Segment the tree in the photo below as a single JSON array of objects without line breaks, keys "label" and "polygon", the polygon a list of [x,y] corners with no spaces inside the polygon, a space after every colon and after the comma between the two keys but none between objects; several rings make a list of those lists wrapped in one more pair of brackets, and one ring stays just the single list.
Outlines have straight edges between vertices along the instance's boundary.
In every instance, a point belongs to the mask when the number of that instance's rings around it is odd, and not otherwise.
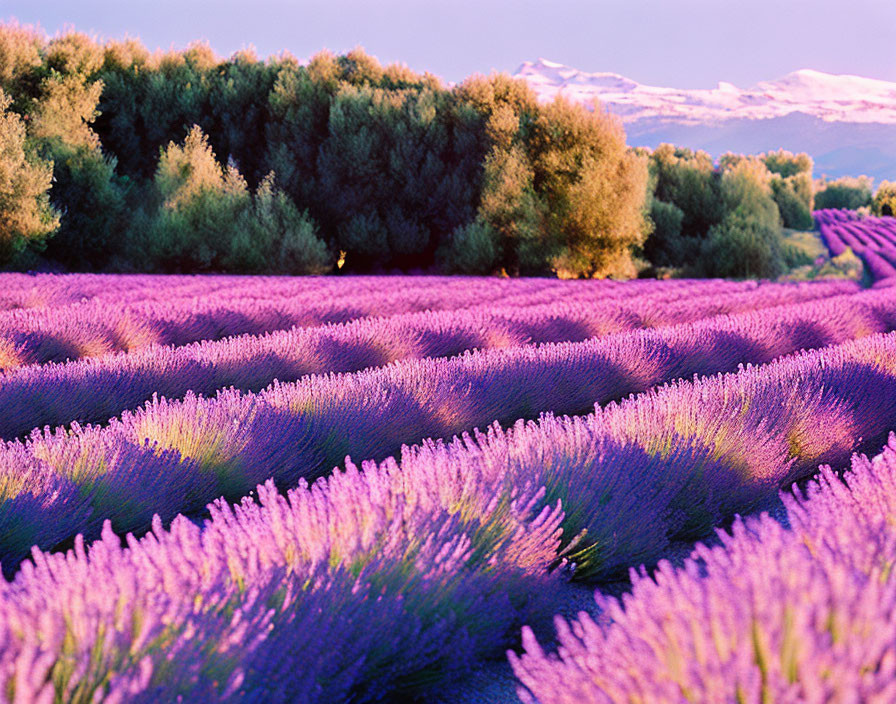
[{"label": "tree", "polygon": [[182,146],[171,142],[161,155],[154,182],[160,205],[154,220],[149,228],[145,245],[152,261],[166,271],[227,271],[245,273],[321,273],[330,267],[330,259],[324,243],[317,237],[313,222],[306,213],[301,213],[284,193],[275,188],[273,174],[264,179],[253,199],[245,181],[233,164],[222,168],[201,129],[193,125]]},{"label": "tree", "polygon": [[508,148],[495,145],[484,160],[482,182],[477,222],[481,223],[480,236],[494,232],[498,261],[505,270],[515,273],[547,269],[547,248],[541,245],[543,217],[540,204],[534,190],[534,172],[522,144],[513,144]]},{"label": "tree", "polygon": [[251,52],[243,51],[235,54],[228,60],[219,64],[209,73],[208,82],[207,106],[204,110],[204,129],[215,152],[224,163],[234,162],[251,187],[259,186],[269,167],[265,163],[266,140],[265,127],[270,119],[268,97],[281,69],[280,62],[263,63]]},{"label": "tree", "polygon": [[252,208],[245,208],[230,245],[230,250],[224,261],[226,270],[243,273],[310,274],[324,274],[332,268],[332,260],[323,241],[317,236],[316,227],[307,212],[300,212],[287,194],[275,187],[273,172],[263,180],[254,196]]},{"label": "tree", "polygon": [[45,256],[63,264],[70,269],[82,271],[103,269],[113,257],[124,254],[127,214],[126,191],[115,174],[115,160],[105,157],[100,148],[74,147],[54,149],[54,184],[50,199],[62,216],[58,233],[47,244]]},{"label": "tree", "polygon": [[103,47],[85,34],[77,32],[68,32],[61,36],[53,39],[46,46],[44,63],[47,70],[64,75],[77,75],[89,80],[95,78],[97,73],[103,64],[105,52]]},{"label": "tree", "polygon": [[774,201],[771,184],[772,176],[760,158],[742,157],[735,162],[727,162],[724,156],[719,164],[722,172],[721,187],[722,200],[727,213],[738,212],[748,218],[759,220],[770,226],[780,226],[780,217]]},{"label": "tree", "polygon": [[[7,25],[0,30],[0,84],[14,100],[11,108],[27,127],[27,158],[36,165],[54,164],[54,189],[42,188],[61,223],[45,254],[70,269],[153,266],[170,271],[262,271],[275,257],[286,258],[290,271],[316,271],[329,265],[330,252],[343,251],[350,270],[440,267],[450,271],[595,276],[633,272],[633,257],[644,240],[644,160],[626,148],[622,129],[603,113],[565,102],[542,106],[530,86],[506,75],[477,76],[450,90],[431,74],[418,74],[403,65],[383,66],[360,48],[339,57],[324,51],[303,67],[289,55],[262,62],[251,52],[239,52],[225,62],[201,43],[180,51],[150,53],[137,41],[100,43],[74,31],[49,40],[31,30]],[[699,215],[697,208],[672,205],[682,216],[682,228]]]},{"label": "tree", "polygon": [[477,151],[480,155],[481,173],[476,223],[456,231],[452,236],[452,250],[457,251],[466,246],[474,246],[481,251],[473,257],[463,256],[458,261],[472,263],[475,271],[493,256],[492,266],[514,273],[549,270],[549,251],[544,242],[542,207],[535,192],[534,170],[528,154],[526,141],[529,129],[538,111],[537,98],[530,86],[505,74],[495,74],[489,77],[474,76],[466,80],[456,91],[457,97],[479,117],[480,136]]},{"label": "tree", "polygon": [[194,124],[181,146],[171,141],[161,155],[154,180],[155,188],[161,203],[146,246],[150,257],[165,270],[184,272],[220,270],[229,254],[231,245],[245,211],[251,203],[247,186],[235,168],[222,169],[201,129]]},{"label": "tree", "polygon": [[695,260],[699,243],[695,238],[687,238],[682,236],[682,226],[684,218],[684,213],[678,206],[652,197],[649,212],[649,216],[653,224],[653,230],[644,245],[644,252],[648,260],[657,266],[666,267],[680,266],[681,262],[691,262]]},{"label": "tree", "polygon": [[565,275],[581,276],[634,275],[631,256],[634,249],[642,245],[647,233],[644,208],[648,175],[646,160],[627,149],[621,123],[596,106],[592,112],[561,97],[549,104],[542,106],[533,125],[529,146],[534,175],[534,188],[544,207],[547,251],[551,253],[551,268]]},{"label": "tree", "polygon": [[693,268],[696,264],[702,244],[711,228],[721,222],[724,215],[724,205],[721,192],[721,175],[708,153],[662,144],[648,155],[649,191],[648,211],[653,228],[644,245],[644,252],[650,262],[656,266],[679,268]]},{"label": "tree", "polygon": [[884,181],[879,185],[874,197],[872,205],[874,213],[880,216],[892,216],[896,215],[896,182]]},{"label": "tree", "polygon": [[0,24],[0,88],[11,101],[12,110],[20,114],[24,112],[36,92],[43,63],[42,53],[44,41],[33,28],[20,25],[16,23]]},{"label": "tree", "polygon": [[287,193],[301,206],[311,208],[316,217],[321,219],[317,201],[318,185],[317,160],[319,149],[327,138],[331,101],[339,87],[339,68],[335,56],[329,52],[322,52],[312,57],[306,68],[295,62],[284,62],[268,97],[269,120],[266,126],[267,155],[264,162],[277,173],[278,181]]},{"label": "tree", "polygon": [[[192,125],[207,126],[210,122],[208,109],[211,80],[220,61],[206,44],[196,43],[183,52],[170,52],[157,56],[146,56],[139,46],[119,47],[114,55],[106,55],[100,76],[105,85],[99,107],[101,114],[95,127],[105,148],[117,157],[120,174],[131,178],[147,179],[152,177],[159,151],[169,142],[182,140]],[[129,58],[132,62],[130,66],[123,65]]]},{"label": "tree", "polygon": [[801,172],[785,178],[775,174],[771,181],[773,197],[778,207],[784,227],[802,230],[811,230],[814,226],[814,220],[812,214],[814,203],[811,175],[805,172]]},{"label": "tree", "polygon": [[721,222],[711,228],[701,248],[700,267],[706,275],[743,278],[771,278],[783,273],[782,235],[779,211],[774,201],[771,185],[772,177],[762,160],[754,158],[722,159],[723,169],[721,188],[723,202],[727,213]]},{"label": "tree", "polygon": [[807,174],[811,177],[813,169],[813,161],[809,155],[805,153],[794,154],[788,151],[782,149],[775,152],[771,152],[761,155],[761,158],[770,172],[786,179],[801,174]]},{"label": "tree", "polygon": [[701,248],[701,260],[704,275],[712,276],[742,278],[773,278],[783,273],[783,261],[781,252],[779,231],[758,219],[751,218],[741,213],[733,213],[711,229]]},{"label": "tree", "polygon": [[815,209],[847,209],[856,210],[863,207],[869,207],[872,203],[872,179],[864,176],[858,178],[850,177],[843,177],[830,182],[823,178],[815,183]]},{"label": "tree", "polygon": [[498,269],[499,257],[499,235],[489,223],[478,219],[468,224],[456,228],[449,239],[437,253],[437,259],[440,269],[445,272],[472,275],[485,275],[494,273]]},{"label": "tree", "polygon": [[40,153],[54,164],[54,187],[51,194],[51,202],[61,216],[60,229],[47,246],[46,256],[77,270],[102,269],[122,247],[125,228],[125,189],[115,174],[116,160],[105,156],[91,125],[98,115],[97,106],[103,86],[100,81],[92,80],[77,71],[96,72],[102,59],[102,51],[81,35],[68,35],[68,43],[58,40],[50,45],[55,66],[42,82],[40,97],[34,101],[31,116],[30,136]]},{"label": "tree", "polygon": [[684,214],[682,229],[684,236],[703,237],[710,227],[720,221],[724,213],[721,196],[720,173],[716,170],[712,157],[705,152],[692,150],[668,144],[661,144],[652,154],[651,163],[656,179],[655,197],[662,201],[675,204]]},{"label": "tree", "polygon": [[[460,242],[479,243],[479,249],[490,256],[494,249],[500,266],[511,273],[532,275],[558,272],[565,276],[634,275],[633,253],[643,242],[648,230],[644,210],[647,179],[646,159],[627,148],[621,125],[596,105],[593,111],[560,98],[549,105],[540,105],[532,89],[525,82],[500,74],[488,77],[474,76],[457,88],[457,96],[481,115],[485,144],[477,224],[453,234]],[[474,262],[485,261],[489,257],[473,257]]]},{"label": "tree", "polygon": [[27,148],[25,127],[20,117],[9,110],[11,99],[0,90],[0,262],[4,263],[30,243],[39,244],[58,227],[58,215],[50,205],[48,194],[51,186],[53,169],[52,163],[42,160]]},{"label": "tree", "polygon": [[31,116],[31,124],[28,135],[49,144],[50,148],[57,148],[58,144],[71,148],[84,147],[91,148],[99,148],[99,140],[90,127],[97,115],[97,106],[103,87],[102,83],[97,81],[90,82],[82,75],[76,74],[66,75],[53,70],[47,78],[42,81],[40,98],[35,101]]},{"label": "tree", "polygon": [[[136,39],[123,42],[114,42],[106,45],[103,65],[100,71],[103,88],[98,108],[99,114],[93,127],[107,153],[116,156],[119,174],[130,179],[142,179],[152,175],[160,144],[150,144],[146,119],[157,120],[159,115],[147,115],[144,107],[147,103],[150,78],[156,71],[156,62],[146,49]],[[180,138],[182,134],[171,134],[168,139]]]},{"label": "tree", "polygon": [[456,150],[455,136],[463,121],[447,91],[429,88],[392,90],[344,85],[331,101],[326,136],[318,151],[315,167],[317,178],[316,208],[310,210],[332,236],[336,249],[347,251],[346,264],[353,267],[397,266],[405,268],[430,266],[441,243],[459,226],[472,221],[478,164]]},{"label": "tree", "polygon": [[812,229],[814,222],[812,215],[814,200],[812,180],[813,161],[809,155],[804,153],[796,154],[783,150],[764,154],[760,157],[772,175],[771,183],[775,202],[778,206],[784,226],[789,228],[805,230]]}]

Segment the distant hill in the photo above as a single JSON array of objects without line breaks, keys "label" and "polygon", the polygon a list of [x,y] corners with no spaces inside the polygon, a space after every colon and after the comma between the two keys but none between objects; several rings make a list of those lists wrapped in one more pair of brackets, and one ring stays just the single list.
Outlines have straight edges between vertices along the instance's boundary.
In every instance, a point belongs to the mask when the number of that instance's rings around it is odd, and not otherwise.
[{"label": "distant hill", "polygon": [[561,93],[576,101],[587,102],[597,98],[606,109],[623,119],[629,144],[654,148],[663,141],[707,151],[717,157],[727,151],[754,153],[781,148],[809,153],[815,159],[815,174],[833,176],[866,174],[876,180],[896,180],[896,83],[847,75],[834,75],[811,70],[800,70],[776,80],[743,89],[724,82],[712,89],[681,89],[647,86],[613,73],[589,73],[541,59],[523,64],[514,75],[526,79],[544,100]]}]

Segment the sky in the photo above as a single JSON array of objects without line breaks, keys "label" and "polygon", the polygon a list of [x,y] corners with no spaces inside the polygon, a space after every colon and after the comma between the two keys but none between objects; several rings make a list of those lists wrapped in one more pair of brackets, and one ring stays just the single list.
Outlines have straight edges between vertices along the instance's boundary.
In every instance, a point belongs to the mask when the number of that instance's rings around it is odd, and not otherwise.
[{"label": "sky", "polygon": [[896,51],[892,34],[896,28],[896,0],[539,0],[285,0],[0,0],[0,20],[36,25],[51,35],[70,27],[106,39],[138,37],[151,49],[183,48],[194,40],[206,40],[222,57],[251,46],[263,57],[287,50],[302,60],[325,48],[340,53],[360,45],[384,64],[400,62],[419,72],[428,71],[454,83],[473,73],[514,72],[523,61],[544,58],[590,72],[615,72],[644,84],[686,88],[708,88],[724,80],[744,88],[804,68],[896,81]]}]

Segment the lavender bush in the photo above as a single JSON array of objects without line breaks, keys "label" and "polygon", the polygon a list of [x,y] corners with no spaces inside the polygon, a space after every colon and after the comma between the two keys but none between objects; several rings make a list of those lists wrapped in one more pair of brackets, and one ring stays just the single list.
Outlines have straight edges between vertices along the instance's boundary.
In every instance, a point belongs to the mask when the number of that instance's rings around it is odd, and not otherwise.
[{"label": "lavender bush", "polygon": [[632,592],[621,600],[596,594],[601,617],[597,622],[585,613],[572,622],[557,619],[558,650],[547,654],[529,630],[524,630],[524,655],[508,654],[522,685],[522,699],[546,704],[635,701],[776,702],[797,701],[809,704],[836,701],[887,702],[895,698],[896,582],[892,568],[896,547],[892,518],[896,509],[896,438],[891,436],[889,447],[872,460],[854,457],[851,470],[842,480],[828,467],[803,491],[783,495],[790,529],[765,515],[745,521],[738,519],[729,533],[720,530],[721,545],[710,548],[700,544],[681,570],[663,562],[652,577],[643,571],[632,576]]}]

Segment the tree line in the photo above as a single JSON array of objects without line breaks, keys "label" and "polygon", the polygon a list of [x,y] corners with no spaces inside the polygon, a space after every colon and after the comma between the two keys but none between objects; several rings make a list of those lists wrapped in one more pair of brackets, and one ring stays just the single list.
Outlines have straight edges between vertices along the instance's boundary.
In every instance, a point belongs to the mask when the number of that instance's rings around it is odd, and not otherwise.
[{"label": "tree line", "polygon": [[451,89],[429,74],[419,75],[401,66],[385,67],[359,49],[339,57],[324,51],[303,65],[287,55],[262,62],[245,51],[221,61],[203,44],[177,52],[151,54],[136,41],[99,43],[77,32],[46,40],[23,26],[7,25],[0,29],[1,176],[4,259],[26,262],[35,254],[70,269],[314,273],[330,271],[338,260],[352,271],[414,269],[474,273],[601,275],[625,273],[632,248],[641,245],[648,232],[643,206],[647,176],[646,161],[627,149],[621,125],[607,115],[561,101],[541,105],[526,84],[502,75],[476,76]]},{"label": "tree line", "polygon": [[65,270],[270,273],[312,273],[411,270],[449,273],[627,277],[662,266],[703,275],[773,275],[779,226],[810,227],[813,190],[810,159],[781,152],[758,158],[727,156],[717,166],[708,155],[665,146],[651,152],[627,148],[621,123],[606,113],[560,99],[544,104],[526,83],[503,74],[474,76],[453,87],[400,65],[384,66],[359,49],[340,56],[324,51],[303,65],[288,54],[262,61],[247,51],[221,60],[205,45],[153,54],[135,40],[100,43],[75,31],[49,39],[24,26],[0,25],[0,264],[14,268],[54,265]]}]

